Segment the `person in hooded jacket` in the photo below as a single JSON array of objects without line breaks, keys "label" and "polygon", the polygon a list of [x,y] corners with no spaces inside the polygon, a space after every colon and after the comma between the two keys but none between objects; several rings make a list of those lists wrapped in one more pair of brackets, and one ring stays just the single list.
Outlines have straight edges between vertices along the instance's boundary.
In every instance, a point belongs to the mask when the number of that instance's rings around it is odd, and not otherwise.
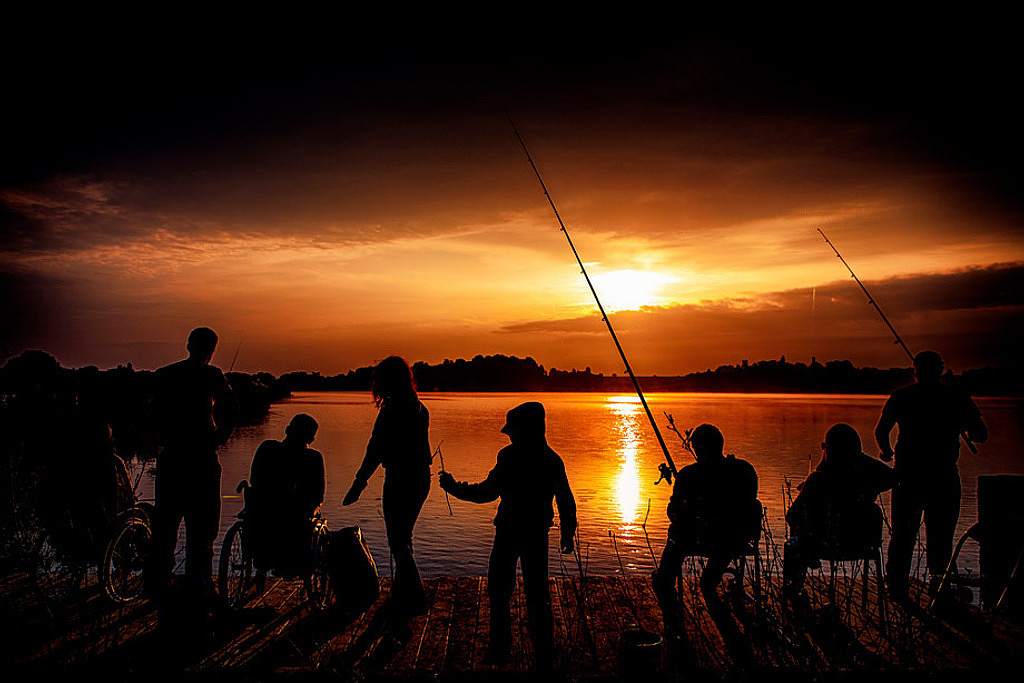
[{"label": "person in hooded jacket", "polygon": [[512,443],[499,451],[495,466],[483,481],[475,484],[456,481],[448,471],[439,473],[440,487],[457,498],[475,503],[486,503],[501,498],[494,520],[495,535],[488,566],[488,594],[490,605],[490,637],[486,659],[499,665],[508,661],[511,647],[511,625],[510,602],[515,586],[517,562],[521,564],[529,627],[538,669],[549,669],[553,664],[553,623],[548,580],[548,533],[554,522],[553,499],[558,509],[561,553],[574,553],[574,537],[577,524],[575,502],[561,457],[548,446],[545,434],[545,415],[543,405],[537,402],[526,402],[508,411],[503,431]]}]

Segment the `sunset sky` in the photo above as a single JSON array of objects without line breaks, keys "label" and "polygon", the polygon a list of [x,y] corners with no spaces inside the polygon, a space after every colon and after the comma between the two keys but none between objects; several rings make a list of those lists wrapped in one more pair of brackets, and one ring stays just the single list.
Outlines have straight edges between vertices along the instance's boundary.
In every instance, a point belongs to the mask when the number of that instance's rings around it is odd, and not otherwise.
[{"label": "sunset sky", "polygon": [[859,365],[906,366],[906,358],[816,229],[823,228],[913,349],[935,348],[952,368],[1018,365],[1024,334],[1024,241],[1018,52],[1009,40],[959,41],[932,35],[726,39],[595,34],[566,43],[557,31],[401,36],[333,25],[302,41],[290,25],[287,43],[265,33],[192,36],[46,30],[6,42],[4,158],[0,190],[0,341],[5,355],[39,347],[69,366],[154,368],[182,357],[189,329],[208,324],[222,336],[215,362],[226,368],[238,349],[237,370],[344,372],[393,354],[430,362],[495,353],[532,357],[547,367],[623,371],[584,281],[504,113],[515,118],[638,374],[680,374],[747,360],[849,358]]}]

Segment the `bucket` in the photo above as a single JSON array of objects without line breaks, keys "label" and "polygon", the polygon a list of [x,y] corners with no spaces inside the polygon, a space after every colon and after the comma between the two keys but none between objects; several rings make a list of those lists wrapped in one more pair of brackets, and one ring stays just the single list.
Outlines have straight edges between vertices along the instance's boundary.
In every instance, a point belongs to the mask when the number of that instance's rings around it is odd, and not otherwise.
[{"label": "bucket", "polygon": [[661,650],[662,638],[660,634],[638,628],[623,630],[619,645],[619,665],[623,674],[636,675],[654,674],[658,671],[661,660]]}]

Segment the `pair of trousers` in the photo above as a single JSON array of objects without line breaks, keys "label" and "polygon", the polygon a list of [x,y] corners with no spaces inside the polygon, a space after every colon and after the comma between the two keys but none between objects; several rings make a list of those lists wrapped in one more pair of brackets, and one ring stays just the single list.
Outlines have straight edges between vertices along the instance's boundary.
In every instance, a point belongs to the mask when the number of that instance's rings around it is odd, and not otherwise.
[{"label": "pair of trousers", "polygon": [[419,613],[425,607],[426,599],[421,579],[413,556],[413,532],[416,521],[429,492],[430,476],[428,469],[425,476],[394,475],[390,470],[386,474],[382,495],[382,508],[389,547],[394,561],[394,574],[391,593],[392,604],[397,614],[404,615]]},{"label": "pair of trousers", "polygon": [[163,457],[158,461],[155,488],[155,508],[153,524],[153,546],[150,561],[150,576],[146,583],[158,593],[165,588],[174,566],[174,554],[180,525],[184,520],[186,537],[185,548],[185,575],[191,578],[212,583],[213,567],[213,544],[219,530],[221,505],[221,467],[215,455],[185,462],[171,453],[172,460]]},{"label": "pair of trousers", "polygon": [[958,470],[954,467],[945,471],[929,473],[925,475],[902,475],[900,484],[893,490],[891,508],[892,533],[888,549],[886,572],[890,585],[905,587],[909,579],[915,545],[923,514],[926,531],[927,568],[932,576],[940,575],[945,571],[951,558],[955,529],[959,518],[961,494],[961,483]]},{"label": "pair of trousers", "polygon": [[488,594],[490,609],[490,640],[488,650],[491,655],[500,658],[509,656],[512,641],[510,603],[515,588],[517,563],[521,566],[528,619],[528,626],[537,664],[548,665],[552,661],[554,645],[552,612],[548,579],[548,529],[543,527],[524,529],[505,523],[496,528],[488,569]]}]

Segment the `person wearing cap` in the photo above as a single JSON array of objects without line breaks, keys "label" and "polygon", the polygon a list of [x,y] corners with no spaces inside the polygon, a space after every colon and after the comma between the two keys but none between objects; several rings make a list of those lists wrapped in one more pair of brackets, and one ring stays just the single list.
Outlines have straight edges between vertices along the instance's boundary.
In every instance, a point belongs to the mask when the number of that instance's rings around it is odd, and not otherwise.
[{"label": "person wearing cap", "polygon": [[309,447],[318,429],[316,420],[307,414],[296,414],[285,429],[285,438],[280,441],[268,439],[257,448],[252,461],[249,481],[250,487],[246,494],[246,512],[256,550],[254,559],[258,568],[273,568],[280,571],[290,569],[300,570],[308,567],[313,517],[323,502],[325,489],[324,459],[321,453]]},{"label": "person wearing cap", "polygon": [[153,531],[153,546],[148,567],[147,590],[156,597],[163,593],[171,576],[174,552],[180,523],[185,522],[185,576],[197,584],[212,590],[213,543],[219,530],[221,505],[221,468],[216,451],[231,435],[235,406],[231,388],[221,370],[210,363],[219,338],[211,328],[199,327],[190,332],[187,343],[188,357],[159,369],[154,374],[156,389],[154,408],[161,431],[162,448],[157,458]]},{"label": "person wearing cap", "polygon": [[431,481],[431,451],[428,437],[429,413],[418,397],[412,372],[404,358],[390,355],[373,368],[372,393],[378,412],[363,460],[343,501],[345,506],[355,503],[367,485],[368,479],[382,466],[385,472],[381,503],[389,547],[394,560],[394,575],[388,603],[388,616],[401,638],[409,635],[407,619],[427,610],[427,599],[413,554],[413,530],[419,514],[428,495]]},{"label": "person wearing cap", "polygon": [[547,444],[545,433],[545,415],[543,405],[537,402],[526,402],[510,410],[502,430],[512,442],[497,454],[496,464],[483,481],[475,484],[456,481],[449,472],[439,473],[439,485],[456,498],[477,503],[486,503],[501,498],[494,521],[495,535],[488,567],[488,594],[490,605],[490,637],[486,659],[499,665],[508,661],[511,645],[510,601],[515,587],[517,561],[521,565],[530,633],[538,669],[549,669],[553,663],[553,624],[548,579],[548,532],[554,522],[553,499],[558,507],[561,553],[573,554],[576,525],[576,506],[562,459]]},{"label": "person wearing cap", "polygon": [[[886,569],[886,577],[890,593],[897,598],[906,598],[914,549],[923,513],[926,530],[927,567],[931,578],[930,589],[936,589],[951,559],[954,534],[960,511],[961,483],[957,464],[960,448],[960,435],[964,432],[971,441],[980,443],[987,439],[988,433],[979,409],[969,395],[942,382],[943,360],[937,352],[926,350],[914,357],[915,382],[892,393],[885,404],[875,430],[875,437],[884,461],[895,459],[895,469],[899,482],[893,491],[891,505],[891,532]],[[890,433],[898,425],[898,434],[895,451],[890,444]]]},{"label": "person wearing cap", "polygon": [[800,492],[786,513],[786,520],[790,530],[789,538],[784,546],[783,595],[788,600],[806,602],[806,595],[802,592],[807,569],[819,565],[823,554],[828,551],[849,555],[880,546],[882,533],[882,511],[875,501],[881,492],[891,489],[896,483],[895,474],[889,466],[863,453],[860,436],[852,426],[838,422],[828,430],[822,443],[823,457],[818,466],[799,487]]},{"label": "person wearing cap", "polygon": [[678,472],[667,510],[670,523],[667,540],[658,569],[653,573],[652,582],[662,610],[666,628],[671,634],[678,634],[681,627],[676,580],[685,556],[700,555],[707,557],[707,563],[700,579],[701,590],[709,604],[717,601],[716,588],[731,560],[746,551],[749,545],[760,533],[762,508],[757,498],[758,478],[755,469],[746,461],[724,453],[724,438],[719,429],[711,424],[702,424],[693,430],[689,440],[697,461]]}]

